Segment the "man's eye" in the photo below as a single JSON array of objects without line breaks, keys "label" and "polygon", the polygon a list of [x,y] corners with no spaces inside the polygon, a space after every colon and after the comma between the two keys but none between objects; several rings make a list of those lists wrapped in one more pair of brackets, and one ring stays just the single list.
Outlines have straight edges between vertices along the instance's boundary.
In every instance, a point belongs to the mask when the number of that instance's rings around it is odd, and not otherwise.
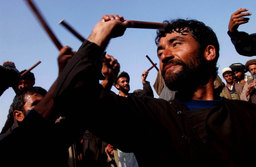
[{"label": "man's eye", "polygon": [[163,52],[158,52],[157,55],[159,57],[161,57]]},{"label": "man's eye", "polygon": [[174,47],[181,44],[181,42],[174,42],[173,44],[173,48]]}]

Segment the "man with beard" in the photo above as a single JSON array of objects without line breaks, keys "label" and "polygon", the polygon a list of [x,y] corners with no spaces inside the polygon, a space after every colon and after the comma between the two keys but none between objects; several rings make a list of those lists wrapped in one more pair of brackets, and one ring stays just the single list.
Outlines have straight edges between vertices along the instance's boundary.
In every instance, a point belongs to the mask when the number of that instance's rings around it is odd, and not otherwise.
[{"label": "man with beard", "polygon": [[[174,100],[169,101],[147,97],[130,96],[124,98],[102,87],[99,82],[102,61],[104,60],[104,52],[111,39],[123,35],[129,24],[122,16],[114,15],[104,15],[101,20],[95,26],[91,34],[68,63],[59,78],[52,97],[54,101],[54,110],[46,110],[41,106],[35,107],[33,114],[37,113],[44,119],[48,119],[58,111],[66,114],[71,122],[69,129],[73,127],[88,129],[112,145],[124,151],[134,153],[140,167],[147,166],[196,166],[200,167],[233,166],[255,166],[256,128],[255,124],[256,120],[255,104],[237,100],[218,99],[214,97],[214,88],[213,83],[217,75],[216,65],[219,55],[219,44],[216,36],[212,29],[200,21],[179,19],[168,22],[164,29],[158,31],[156,40],[158,57],[160,61],[160,67],[163,78],[167,87],[177,92]],[[115,69],[115,60],[109,59],[110,68]],[[122,123],[122,127],[114,126]]]},{"label": "man with beard", "polygon": [[[124,97],[129,97],[127,96],[132,94],[129,94],[130,88],[129,81],[130,83],[130,77],[128,73],[124,71],[123,70],[117,77],[115,81],[115,87],[119,90],[118,95]],[[133,153],[128,153],[124,152],[119,149],[118,148],[116,152],[115,150],[115,156],[118,161],[118,163],[122,166],[132,166],[136,167],[138,166],[137,161]],[[119,111],[122,112],[122,109]],[[123,125],[119,125],[117,126],[121,126]]]},{"label": "man with beard", "polygon": [[256,59],[250,59],[252,60],[248,60],[245,65],[246,70],[249,71],[252,77],[253,78],[245,83],[247,84],[245,84],[241,95],[241,99],[248,101],[252,103],[256,104]]},{"label": "man with beard", "polygon": [[[126,152],[133,152],[140,166],[247,166],[251,163],[255,165],[256,134],[255,123],[256,118],[255,105],[244,101],[237,101],[215,98],[213,83],[217,75],[217,69],[216,65],[219,55],[219,44],[216,36],[212,29],[200,21],[179,19],[168,22],[164,29],[158,31],[156,39],[158,57],[160,61],[160,67],[165,83],[168,88],[177,92],[174,100],[168,101],[147,97],[129,96],[125,98],[103,88],[99,83],[99,76],[105,49],[111,39],[123,35],[129,23],[122,17],[117,15],[105,15],[96,25],[88,39],[83,44],[65,69],[65,73],[59,79],[54,96],[55,107],[64,113],[73,110],[70,114],[76,122],[87,128],[112,145]],[[86,105],[86,109],[93,108],[93,110],[84,110]]]},{"label": "man with beard", "polygon": [[137,89],[132,92],[134,93],[129,93],[130,89],[130,83],[129,85],[130,79],[130,77],[128,73],[124,71],[123,70],[117,77],[114,84],[117,89],[119,90],[118,95],[125,97],[128,97],[128,95],[144,96],[148,96],[153,97],[153,91],[151,87],[149,82],[147,81],[146,80],[148,73],[148,71],[144,71],[142,74],[142,79],[143,89]]},{"label": "man with beard", "polygon": [[118,95],[122,96],[123,97],[127,97],[130,90],[130,86],[129,84],[130,78],[128,73],[123,71],[123,72],[120,73],[117,77],[115,82],[115,86],[119,91]]},{"label": "man with beard", "polygon": [[244,65],[241,63],[234,63],[229,66],[232,70],[234,73],[234,79],[236,83],[241,83],[239,84],[245,85],[248,80],[252,79],[252,77],[245,74],[248,71],[245,69],[245,65]]}]

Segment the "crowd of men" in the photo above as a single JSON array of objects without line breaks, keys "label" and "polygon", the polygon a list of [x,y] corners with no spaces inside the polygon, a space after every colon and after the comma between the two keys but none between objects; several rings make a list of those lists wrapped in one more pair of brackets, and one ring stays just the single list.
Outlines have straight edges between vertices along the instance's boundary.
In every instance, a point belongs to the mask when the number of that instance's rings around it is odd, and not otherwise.
[{"label": "crowd of men", "polygon": [[[211,28],[200,21],[180,19],[165,21],[166,25],[164,29],[159,29],[155,40],[160,70],[153,86],[159,97],[155,99],[150,83],[146,80],[149,70],[142,72],[142,78],[143,89],[139,89],[131,93],[129,84],[130,80],[128,72],[120,72],[120,63],[112,56],[105,53],[110,40],[123,35],[128,25],[123,16],[115,15],[104,15],[99,22],[95,25],[89,38],[85,40],[77,52],[66,46],[61,49],[58,58],[59,75],[48,91],[35,85],[35,78],[32,72],[21,75],[24,71],[19,72],[13,62],[4,62],[0,69],[0,73],[7,79],[0,84],[1,94],[8,88],[12,87],[16,94],[10,107],[9,114],[0,136],[0,156],[4,165],[11,166],[64,166],[81,167],[85,166],[106,167],[167,166],[208,166],[212,167],[221,166],[255,166],[256,147],[256,59],[252,59],[243,64],[239,62],[230,62],[230,66],[222,69],[222,75],[226,83],[220,79],[216,65],[219,57],[219,44],[217,36]],[[238,31],[240,25],[248,22],[249,10],[240,8],[230,18],[228,34],[238,53],[242,56],[256,56],[256,35]],[[118,90],[118,94],[111,91],[112,85]],[[250,72],[250,77],[245,73]]]}]

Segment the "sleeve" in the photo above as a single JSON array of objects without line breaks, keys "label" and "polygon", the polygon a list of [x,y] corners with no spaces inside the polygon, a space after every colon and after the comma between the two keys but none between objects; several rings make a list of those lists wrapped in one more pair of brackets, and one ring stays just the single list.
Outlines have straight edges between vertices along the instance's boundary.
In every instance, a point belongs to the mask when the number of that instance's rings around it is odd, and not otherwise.
[{"label": "sleeve", "polygon": [[93,83],[99,79],[101,75],[101,68],[102,64],[101,63],[104,55],[104,51],[99,47],[95,44],[88,41],[85,41],[74,56],[71,59],[65,67],[62,73],[59,77],[59,79],[55,89],[54,94],[55,99],[57,99],[61,96],[63,96],[71,90],[77,87],[82,87],[82,86],[78,86],[79,82],[82,85],[82,81],[85,84],[88,77],[93,79],[92,83],[91,81],[86,84]]},{"label": "sleeve", "polygon": [[138,109],[131,98],[125,98],[117,96],[115,93],[104,89],[99,82],[99,75],[102,65],[102,58],[105,53],[100,47],[93,43],[86,41],[68,63],[65,67],[57,83],[54,93],[54,110],[61,113],[64,117],[68,118],[70,126],[76,130],[81,128],[81,131],[87,129],[97,136],[110,143],[125,143],[128,149],[130,143],[134,140],[130,134],[136,134],[140,135],[138,128],[141,123],[140,117],[137,113]]},{"label": "sleeve", "polygon": [[14,85],[18,84],[19,78],[19,71],[18,73],[17,69],[9,67],[0,66],[0,74],[3,79],[2,80],[0,84],[0,97],[4,92],[5,90]]},{"label": "sleeve", "polygon": [[150,97],[154,97],[153,91],[151,87],[150,82],[146,81],[145,85],[144,83],[143,85],[143,89],[145,93],[145,95]]},{"label": "sleeve", "polygon": [[245,95],[247,94],[246,93],[248,89],[248,83],[247,81],[243,87],[242,91],[240,95],[240,99],[244,101],[248,101],[250,97]]},{"label": "sleeve", "polygon": [[234,46],[237,52],[242,55],[247,56],[251,56],[256,55],[256,34],[249,34],[245,32],[241,32],[235,31],[237,32],[232,32],[228,31],[228,35],[229,35]]},{"label": "sleeve", "polygon": [[25,118],[21,123],[19,127],[16,128],[10,133],[0,140],[0,152],[1,162],[9,165],[10,166],[17,166],[21,165],[28,166],[34,166],[36,163],[41,162],[36,166],[45,166],[49,165],[49,161],[53,166],[64,166],[65,162],[63,161],[66,156],[67,151],[68,147],[68,142],[71,135],[68,131],[68,128],[58,127],[52,122],[48,120],[43,119],[36,111],[32,109],[28,113]]}]

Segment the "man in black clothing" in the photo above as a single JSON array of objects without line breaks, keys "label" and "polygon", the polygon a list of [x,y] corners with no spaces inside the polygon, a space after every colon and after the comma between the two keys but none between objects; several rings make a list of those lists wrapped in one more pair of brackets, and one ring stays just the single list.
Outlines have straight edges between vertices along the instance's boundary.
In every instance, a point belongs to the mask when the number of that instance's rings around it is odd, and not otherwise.
[{"label": "man in black clothing", "polygon": [[228,29],[228,34],[230,37],[232,42],[235,47],[236,51],[240,54],[244,56],[252,56],[256,55],[256,35],[255,33],[249,34],[245,32],[241,31],[238,31],[238,27],[243,24],[247,23],[249,20],[249,18],[245,16],[249,16],[252,14],[248,12],[247,13],[248,9],[239,8],[237,11],[232,14],[229,22]]},{"label": "man in black clothing", "polygon": [[114,84],[117,89],[119,90],[118,95],[125,97],[127,97],[129,95],[144,96],[148,96],[153,97],[153,91],[151,87],[149,82],[145,80],[148,74],[148,71],[144,71],[142,74],[142,79],[143,89],[137,89],[132,92],[134,93],[129,93],[130,89],[130,77],[128,73],[124,71],[120,73],[119,74],[116,79]]},{"label": "man in black clothing", "polygon": [[[213,83],[217,75],[216,65],[219,54],[219,46],[217,38],[212,30],[200,21],[179,19],[168,23],[163,31],[158,31],[156,40],[161,72],[167,87],[177,92],[174,100],[169,102],[162,99],[132,96],[125,98],[121,97],[110,91],[103,88],[99,83],[101,67],[105,49],[111,39],[123,35],[129,23],[122,17],[117,15],[105,15],[96,25],[88,39],[82,45],[78,51],[71,59],[58,79],[54,92],[41,101],[30,114],[24,124],[29,124],[29,120],[34,117],[46,121],[58,111],[67,116],[70,121],[69,128],[79,129],[86,128],[112,145],[124,151],[134,153],[140,166],[244,166],[255,165],[256,133],[255,123],[256,118],[255,105],[242,101],[219,100],[214,98]],[[109,127],[120,124],[124,126],[109,131]],[[53,110],[46,107],[48,102],[55,104]],[[111,68],[115,69],[115,62],[110,58]],[[23,131],[29,131],[25,127]]]},{"label": "man in black clothing", "polygon": [[231,68],[234,73],[235,81],[237,83],[241,83],[239,84],[245,85],[245,84],[250,78],[249,76],[245,74],[248,71],[245,69],[245,65],[244,65],[241,63],[234,63],[229,66]]},{"label": "man in black clothing", "polygon": [[[105,15],[95,27],[87,41],[85,41],[67,67],[65,75],[61,76],[55,91],[55,107],[64,111],[83,126],[87,128],[121,150],[134,153],[140,166],[244,166],[254,163],[256,145],[255,124],[256,115],[255,110],[256,106],[243,101],[218,100],[214,98],[213,83],[217,75],[216,65],[219,54],[219,45],[215,33],[201,22],[194,20],[175,20],[169,23],[163,31],[159,31],[156,39],[158,55],[160,62],[160,68],[166,85],[170,89],[176,91],[176,100],[168,102],[164,100],[147,97],[130,96],[123,98],[110,91],[104,90],[98,83],[103,56],[110,39],[123,35],[127,25],[123,18],[117,15]],[[97,123],[112,125],[121,124],[125,126],[108,131],[108,126],[102,126]],[[65,103],[71,99],[76,99],[71,101],[75,106]],[[77,113],[68,112],[71,108]],[[80,95],[84,98],[74,98]],[[89,111],[90,107],[94,110]]]},{"label": "man in black clothing", "polygon": [[128,73],[124,71],[120,73],[117,77],[114,84],[115,84],[116,89],[120,90],[119,91],[118,95],[125,97],[127,97],[130,90],[130,86],[129,81],[130,83],[130,77]]},{"label": "man in black clothing", "polygon": [[[67,150],[74,140],[71,139],[77,134],[81,134],[74,130],[78,128],[71,128],[73,125],[64,126],[62,122],[55,124],[55,119],[59,116],[59,112],[56,112],[50,116],[49,116],[48,112],[52,111],[53,103],[52,94],[58,80],[56,80],[45,96],[43,92],[44,97],[38,96],[38,94],[26,95],[31,93],[20,94],[15,97],[15,103],[10,107],[16,109],[12,112],[16,112],[20,116],[16,118],[20,121],[18,127],[15,128],[1,136],[0,141],[0,152],[1,162],[7,166],[39,166],[61,166],[65,167],[67,164]],[[75,54],[72,52],[70,47],[63,47],[58,58],[59,75],[62,72],[64,67],[68,60]],[[31,108],[37,108],[36,112]],[[38,91],[42,92],[44,91],[40,90]]]},{"label": "man in black clothing", "polygon": [[43,97],[47,92],[46,90],[41,87],[32,87],[30,88],[24,89],[17,94],[14,98],[12,103],[10,106],[9,113],[5,124],[0,134],[0,140],[2,137],[1,137],[3,133],[3,136],[4,136],[9,133],[14,129],[18,127],[21,121],[22,122],[23,121],[25,117],[27,112],[33,108]]},{"label": "man in black clothing", "polygon": [[16,68],[15,64],[14,63],[10,61],[5,61],[1,67],[0,65],[0,73],[2,80],[0,83],[0,97],[4,92],[4,91],[10,87],[14,87],[13,88],[17,86],[19,81],[20,76],[19,72]]}]

